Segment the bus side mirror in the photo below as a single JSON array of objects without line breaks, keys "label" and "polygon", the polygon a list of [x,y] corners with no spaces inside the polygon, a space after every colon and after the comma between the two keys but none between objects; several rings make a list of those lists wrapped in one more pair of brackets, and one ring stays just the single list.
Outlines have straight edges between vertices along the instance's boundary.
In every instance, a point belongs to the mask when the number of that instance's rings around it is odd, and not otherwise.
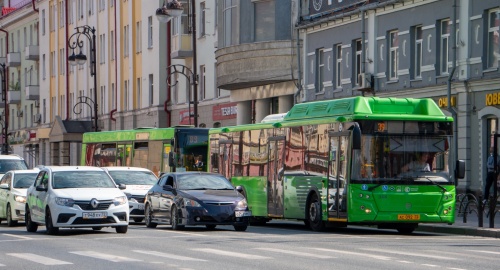
[{"label": "bus side mirror", "polygon": [[463,160],[457,160],[456,165],[456,178],[459,179],[463,179],[465,176],[465,161]]},{"label": "bus side mirror", "polygon": [[356,123],[355,123],[352,128],[352,144],[353,150],[357,150],[361,149],[361,131],[359,125]]}]

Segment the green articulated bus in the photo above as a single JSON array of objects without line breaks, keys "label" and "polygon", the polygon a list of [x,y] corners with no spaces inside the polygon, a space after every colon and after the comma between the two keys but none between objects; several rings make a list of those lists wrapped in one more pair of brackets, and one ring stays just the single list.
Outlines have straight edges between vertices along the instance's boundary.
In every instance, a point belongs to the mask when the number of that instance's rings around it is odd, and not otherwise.
[{"label": "green articulated bus", "polygon": [[214,128],[209,131],[209,171],[223,174],[236,186],[241,186],[252,213],[252,222],[262,224],[272,219],[289,219],[302,220],[315,231],[320,231],[327,227],[354,225],[373,225],[382,228],[396,229],[401,233],[410,233],[421,223],[453,223],[455,218],[456,180],[464,176],[465,166],[464,161],[454,161],[451,152],[453,119],[443,114],[439,107],[430,99],[359,97],[297,104],[280,120],[273,122]]},{"label": "green articulated bus", "polygon": [[[109,131],[95,132],[88,132],[83,135],[81,159],[81,165],[98,166],[130,166],[148,168],[158,175],[162,172],[183,171],[193,171],[197,170],[202,171],[207,169],[208,133],[209,129],[205,128],[196,128],[189,126],[178,126],[180,127],[162,128],[141,128],[130,130]],[[202,163],[194,163],[198,158],[201,159]]]}]

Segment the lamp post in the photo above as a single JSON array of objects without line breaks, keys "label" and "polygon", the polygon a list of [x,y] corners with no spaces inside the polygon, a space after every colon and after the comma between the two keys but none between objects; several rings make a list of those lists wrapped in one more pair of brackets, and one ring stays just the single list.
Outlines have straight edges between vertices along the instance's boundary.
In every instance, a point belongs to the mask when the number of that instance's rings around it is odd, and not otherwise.
[{"label": "lamp post", "polygon": [[[174,69],[170,72],[169,76],[178,73],[182,74],[188,78],[188,82],[193,88],[193,114],[191,114],[191,95],[188,95],[189,99],[189,106],[188,108],[190,116],[189,120],[191,124],[191,116],[193,116],[194,122],[194,126],[198,128],[198,86],[197,63],[196,31],[196,23],[195,0],[191,0],[191,28],[190,30],[192,39],[193,59],[193,63],[192,70],[181,64],[170,65],[167,69],[168,70]],[[174,18],[181,16],[183,9],[182,4],[176,0],[173,0],[166,3],[160,8],[156,9],[156,16],[161,23],[165,23]]]},{"label": "lamp post", "polygon": [[4,140],[4,143],[2,149],[2,154],[8,154],[9,145],[8,142],[8,128],[9,120],[8,116],[7,95],[7,85],[6,78],[7,74],[6,65],[7,64],[1,63],[0,64],[2,79],[2,101],[4,105],[4,119],[2,127],[2,136]]},{"label": "lamp post", "polygon": [[[81,104],[85,104],[92,108],[93,106],[93,116],[91,115],[94,119],[94,132],[100,131],[98,129],[98,116],[97,93],[97,85],[96,62],[96,41],[95,28],[87,25],[83,25],[75,28],[77,32],[71,35],[68,41],[68,47],[72,50],[72,54],[68,58],[69,63],[74,66],[78,65],[82,65],[86,63],[87,57],[83,52],[84,39],[83,37],[87,38],[90,45],[90,74],[93,78],[94,82],[94,87],[93,100],[88,97],[79,97],[79,101],[75,105],[73,108],[74,114],[80,114],[83,110],[76,111],[76,106]],[[79,47],[79,53],[75,56],[75,49]]]}]

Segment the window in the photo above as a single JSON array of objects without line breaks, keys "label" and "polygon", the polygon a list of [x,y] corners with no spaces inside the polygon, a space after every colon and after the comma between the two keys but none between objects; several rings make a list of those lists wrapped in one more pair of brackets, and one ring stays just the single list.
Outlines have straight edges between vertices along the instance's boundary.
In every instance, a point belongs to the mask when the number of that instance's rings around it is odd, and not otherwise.
[{"label": "window", "polygon": [[45,33],[45,20],[46,22],[45,13],[45,8],[44,10],[43,8],[41,17],[42,23],[41,21],[42,25],[42,34],[44,37]]},{"label": "window", "polygon": [[206,97],[206,72],[205,65],[201,65],[200,68],[200,77],[201,77],[199,85],[199,95],[198,100],[204,100]]},{"label": "window", "polygon": [[56,59],[55,52],[51,52],[51,60],[50,67],[51,77],[54,77],[56,73],[55,72],[56,68],[55,64],[56,66]]},{"label": "window", "polygon": [[260,41],[267,41],[275,39],[275,1],[259,1],[254,3],[255,30],[255,41],[259,42]]},{"label": "window", "polygon": [[499,36],[500,14],[500,10],[497,9],[489,12],[488,21],[488,38],[487,68],[497,68],[500,54],[499,47]]},{"label": "window", "polygon": [[390,50],[389,55],[389,80],[393,80],[398,78],[397,70],[398,72],[398,60],[399,62],[398,55],[398,50],[399,46],[398,41],[398,33],[397,31],[393,31],[389,33],[389,45],[390,43],[389,50]]},{"label": "window", "polygon": [[322,48],[316,50],[316,57],[315,86],[315,92],[318,93],[324,91],[323,78],[324,80],[324,49]]},{"label": "window", "polygon": [[85,0],[78,0],[77,12],[78,16],[77,16],[79,20],[83,19],[84,14],[84,10],[83,1]]},{"label": "window", "polygon": [[361,40],[356,40],[355,43],[355,54],[354,71],[354,75],[355,85],[360,85],[359,76],[361,74],[362,60],[361,58],[362,54],[362,44]]},{"label": "window", "polygon": [[138,53],[142,52],[142,48],[141,44],[142,40],[142,34],[141,27],[142,23],[140,21],[136,23],[136,35],[137,33],[136,42],[136,53]]},{"label": "window", "polygon": [[201,2],[200,5],[200,24],[199,28],[200,34],[201,37],[206,35],[206,13],[205,2]]},{"label": "window", "polygon": [[142,107],[142,103],[141,96],[142,96],[141,89],[141,78],[137,78],[137,88],[136,95],[137,95],[136,99],[137,101],[136,108],[139,109]]},{"label": "window", "polygon": [[148,19],[148,48],[152,48],[153,46],[153,25],[152,16],[149,16]]},{"label": "window", "polygon": [[50,30],[51,32],[55,30],[55,20],[56,10],[57,12],[55,5],[51,5],[50,8],[49,14],[49,18]]},{"label": "window", "polygon": [[42,57],[42,77],[44,81],[46,78],[46,63],[45,54],[43,54]]},{"label": "window", "polygon": [[124,46],[123,44],[124,52],[124,57],[128,57],[129,53],[129,35],[128,30],[129,32],[129,26],[127,25],[125,26],[124,27],[124,35],[123,40]]},{"label": "window", "polygon": [[106,108],[106,103],[105,99],[106,95],[106,88],[105,86],[101,86],[101,92],[100,90],[101,97],[100,101],[101,106],[99,106],[100,108],[100,113],[103,114],[107,111]]},{"label": "window", "polygon": [[65,73],[65,62],[66,64],[65,49],[63,48],[59,50],[59,70],[60,68],[59,73],[60,75],[64,75]]},{"label": "window", "polygon": [[111,85],[111,91],[112,97],[111,95],[112,103],[112,108],[115,109],[117,108],[116,103],[116,92],[115,85],[113,82]]},{"label": "window", "polygon": [[72,1],[68,1],[68,22],[69,24],[73,24],[74,22],[74,1],[76,0],[70,0]]},{"label": "window", "polygon": [[65,17],[64,8],[65,10],[64,2],[62,1],[60,2],[59,3],[59,28],[60,28],[64,27],[65,23]]},{"label": "window", "polygon": [[105,56],[106,49],[106,45],[105,34],[103,34],[99,36],[99,42],[100,48],[99,52],[100,56],[99,58],[100,60],[100,64],[104,64],[106,59],[106,54]]},{"label": "window", "polygon": [[422,58],[422,47],[423,37],[422,26],[416,26],[415,25],[413,33],[412,31],[413,41],[413,45],[414,47],[412,51],[414,51],[414,56],[412,68],[413,69],[412,76],[413,74],[413,79],[417,78],[421,78]]},{"label": "window", "polygon": [[335,84],[336,88],[341,88],[342,86],[342,45],[340,44],[336,45],[335,46],[335,57],[336,61],[335,70]]},{"label": "window", "polygon": [[115,58],[115,46],[114,31],[110,31],[110,56],[111,60],[114,60]]},{"label": "window", "polygon": [[128,82],[126,79],[124,82],[124,110],[128,110]]},{"label": "window", "polygon": [[153,99],[154,95],[154,87],[153,74],[149,74],[149,105],[153,105],[154,101]]},{"label": "window", "polygon": [[450,33],[451,23],[449,19],[445,19],[447,20],[442,20],[440,23],[440,48],[439,52],[440,54],[439,56],[440,74],[447,74],[448,72],[449,49],[449,43]]},{"label": "window", "polygon": [[222,7],[223,13],[223,33],[222,31],[223,37],[223,46],[227,46],[236,45],[238,41],[237,33],[238,23],[238,17],[236,13],[236,0],[225,0]]}]

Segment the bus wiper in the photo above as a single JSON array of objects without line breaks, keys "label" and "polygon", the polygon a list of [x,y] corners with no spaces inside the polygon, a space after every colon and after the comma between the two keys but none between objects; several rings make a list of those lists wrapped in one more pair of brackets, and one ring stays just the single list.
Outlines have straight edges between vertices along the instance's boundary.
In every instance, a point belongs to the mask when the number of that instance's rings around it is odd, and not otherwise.
[{"label": "bus wiper", "polygon": [[427,177],[424,177],[425,179],[429,181],[433,184],[437,186],[443,190],[443,192],[447,192],[446,188],[445,188],[439,184],[435,182]]}]

